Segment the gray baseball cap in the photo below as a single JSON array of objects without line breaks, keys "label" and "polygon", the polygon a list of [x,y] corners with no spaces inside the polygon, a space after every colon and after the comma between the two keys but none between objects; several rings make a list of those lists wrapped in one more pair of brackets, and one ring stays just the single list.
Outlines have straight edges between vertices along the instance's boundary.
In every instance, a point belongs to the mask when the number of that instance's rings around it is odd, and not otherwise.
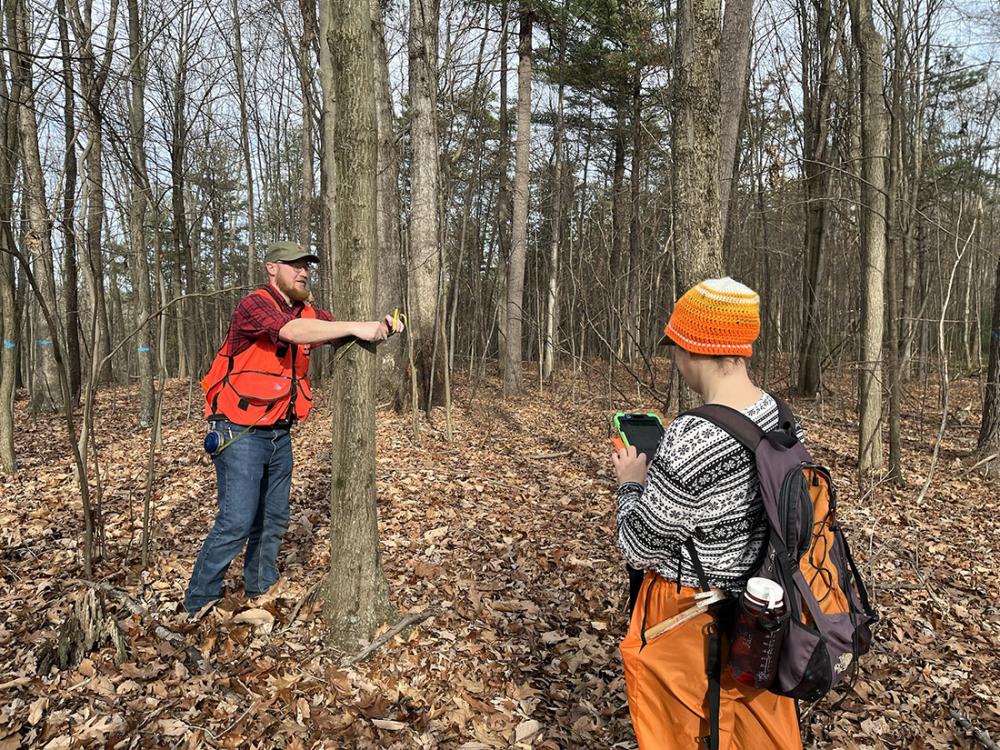
[{"label": "gray baseball cap", "polygon": [[320,263],[319,257],[295,242],[289,241],[279,241],[270,244],[264,262],[293,262],[301,259],[305,259],[313,263]]}]

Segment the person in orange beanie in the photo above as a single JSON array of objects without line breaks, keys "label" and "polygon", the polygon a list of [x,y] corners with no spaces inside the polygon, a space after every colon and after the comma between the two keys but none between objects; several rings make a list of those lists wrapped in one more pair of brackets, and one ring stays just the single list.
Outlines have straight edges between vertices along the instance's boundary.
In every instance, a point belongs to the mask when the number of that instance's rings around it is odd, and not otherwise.
[{"label": "person in orange beanie", "polygon": [[[650,463],[632,447],[617,451],[612,458],[617,477],[617,542],[628,565],[646,571],[622,646],[629,710],[640,750],[689,750],[696,748],[743,750],[798,749],[802,747],[796,708],[793,700],[741,684],[723,666],[718,689],[717,727],[711,728],[709,700],[710,631],[719,626],[708,612],[695,615],[649,641],[646,629],[689,610],[705,599],[704,589],[739,596],[765,548],[767,531],[753,456],[722,429],[694,415],[682,415],[671,423]],[[728,277],[705,280],[686,292],[675,304],[661,342],[668,345],[680,376],[705,401],[739,409],[767,431],[778,426],[778,403],[751,381],[746,363],[760,331],[759,296],[746,286]]]}]

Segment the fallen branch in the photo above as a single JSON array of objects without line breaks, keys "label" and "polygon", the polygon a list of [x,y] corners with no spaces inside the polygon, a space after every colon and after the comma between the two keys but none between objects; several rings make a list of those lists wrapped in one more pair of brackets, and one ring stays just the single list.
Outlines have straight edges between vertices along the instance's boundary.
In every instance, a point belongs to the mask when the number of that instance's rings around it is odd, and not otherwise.
[{"label": "fallen branch", "polygon": [[1000,747],[993,741],[988,732],[972,724],[970,720],[966,718],[955,709],[951,707],[950,712],[952,717],[961,728],[975,737],[983,747],[989,750],[1000,750]]},{"label": "fallen branch", "polygon": [[416,625],[438,613],[435,607],[429,607],[419,612],[411,614],[401,620],[395,625],[377,638],[358,654],[343,662],[343,666],[351,666],[364,660],[399,633],[411,625]]},{"label": "fallen branch", "polygon": [[526,459],[531,460],[542,460],[568,456],[572,454],[573,450],[565,450],[556,452],[537,454],[538,455],[525,456]]},{"label": "fallen branch", "polygon": [[993,453],[974,464],[965,469],[964,474],[970,473],[979,467],[994,460],[999,457],[997,453]]}]

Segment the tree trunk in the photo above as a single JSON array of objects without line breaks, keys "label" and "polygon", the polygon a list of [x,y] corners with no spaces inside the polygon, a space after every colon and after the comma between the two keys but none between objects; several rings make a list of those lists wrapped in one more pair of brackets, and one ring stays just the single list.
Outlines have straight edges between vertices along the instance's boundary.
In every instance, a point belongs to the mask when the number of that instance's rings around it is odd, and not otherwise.
[{"label": "tree trunk", "polygon": [[[14,473],[17,467],[14,443],[14,399],[18,353],[23,347],[18,327],[21,322],[15,303],[15,273],[13,248],[8,247],[7,232],[0,234],[0,473]],[[8,90],[8,71],[2,54],[0,54],[0,225],[11,226],[14,188],[18,157],[17,140],[17,104],[22,93],[16,88]],[[0,20],[0,46],[6,46],[3,25]]]},{"label": "tree trunk", "polygon": [[543,378],[549,379],[553,376],[556,365],[556,340],[558,331],[557,314],[559,303],[559,263],[562,222],[562,171],[563,109],[565,85],[563,79],[565,43],[565,33],[560,42],[559,82],[558,86],[557,105],[553,137],[553,158],[551,236],[549,258],[549,276],[546,303],[546,327],[544,345]]},{"label": "tree trunk", "polygon": [[[377,222],[378,226],[376,304],[376,315],[383,315],[402,307],[402,254],[400,229],[399,156],[397,145],[381,6],[378,0],[370,0],[372,45],[374,53],[375,107],[378,138]],[[377,392],[381,398],[392,397],[395,409],[401,409],[406,400],[405,395],[407,384],[403,376],[405,355],[402,336],[395,336],[380,345],[378,353],[378,376]]]},{"label": "tree trunk", "polygon": [[677,48],[675,53],[673,154],[674,182],[674,238],[677,251],[678,293],[683,292],[703,279],[720,275],[722,267],[721,251],[719,183],[718,174],[720,159],[720,83],[719,79],[720,11],[719,0],[679,0],[677,12]]},{"label": "tree trunk", "polygon": [[747,85],[753,17],[753,0],[728,0],[725,4],[721,41],[720,113],[721,117],[719,179],[720,209],[721,213],[720,230],[722,237],[726,237],[732,188],[736,178],[737,150]]},{"label": "tree trunk", "polygon": [[[722,271],[719,188],[720,136],[720,82],[719,78],[720,10],[719,0],[678,0],[674,83],[673,154],[673,232],[677,296],[705,278],[720,276]],[[695,397],[688,387],[680,387],[678,393],[680,409],[695,405]]]},{"label": "tree trunk", "polygon": [[312,243],[312,207],[314,192],[313,133],[313,96],[312,71],[314,66],[312,51],[316,34],[315,0],[299,0],[300,11],[303,19],[303,33],[299,43],[298,56],[300,84],[302,103],[302,138],[301,193],[299,207],[299,243],[304,247],[310,247]]},{"label": "tree trunk", "polygon": [[[331,567],[322,590],[323,610],[334,643],[347,651],[355,647],[361,639],[370,639],[377,627],[391,619],[393,611],[380,558],[375,483],[375,406],[376,356],[370,345],[357,345],[346,351],[339,361],[332,392],[334,413],[331,491]],[[337,309],[345,319],[370,320],[374,313],[377,229],[377,132],[370,4],[341,0],[331,3],[330,45],[334,66],[332,76],[340,113],[332,136],[336,155],[335,174],[350,180],[351,190],[340,190],[336,229],[339,257],[336,271]]]},{"label": "tree trunk", "polygon": [[[86,270],[92,297],[93,312],[96,316],[97,326],[92,344],[92,356],[100,363],[96,376],[98,383],[110,383],[114,378],[112,360],[107,356],[111,346],[111,324],[105,287],[102,243],[105,220],[104,173],[103,164],[103,105],[101,100],[110,67],[111,41],[100,60],[93,45],[95,30],[92,17],[92,0],[85,0],[82,12],[78,0],[72,0],[69,9],[75,33],[81,44],[80,60],[84,115],[88,140],[85,152],[85,193],[87,197],[85,230]],[[118,0],[112,0],[109,9],[108,40],[114,39],[117,16]]]},{"label": "tree trunk", "polygon": [[77,249],[75,226],[75,196],[78,168],[76,151],[75,90],[65,0],[57,0],[56,8],[62,57],[65,143],[63,193],[62,231],[64,243],[63,254],[63,291],[67,362],[70,379],[70,390],[74,404],[79,402],[82,379],[82,370],[79,335],[79,315]]},{"label": "tree trunk", "polygon": [[140,323],[147,321],[139,330],[135,340],[139,375],[139,399],[138,420],[141,427],[147,428],[153,425],[155,402],[153,378],[154,367],[151,327],[153,322],[150,316],[152,311],[151,292],[146,244],[145,220],[146,216],[148,180],[146,168],[145,133],[145,56],[141,41],[143,37],[138,4],[138,0],[128,0],[129,32],[129,53],[131,64],[129,112],[131,168],[130,172],[131,200],[129,207],[129,243],[131,279],[136,296],[136,317]]},{"label": "tree trunk", "polygon": [[[426,399],[432,392],[439,400],[443,395],[443,368],[446,364],[443,350],[438,352],[442,360],[435,366],[433,359],[435,354],[434,335],[438,314],[438,288],[442,258],[439,242],[439,185],[437,107],[438,0],[411,0],[409,38],[409,90],[410,94],[412,158],[411,167],[411,203],[408,252],[409,269],[408,278],[409,335],[412,339],[419,397]],[[433,405],[427,401],[427,410]]]},{"label": "tree trunk", "polygon": [[237,0],[232,0],[232,9],[234,29],[234,54],[240,114],[240,140],[243,157],[247,194],[247,224],[248,234],[247,257],[247,286],[253,286],[256,282],[258,261],[255,230],[255,200],[253,170],[249,140],[249,129],[247,111],[246,77],[242,45],[239,9]]},{"label": "tree trunk", "polygon": [[[981,425],[977,443],[976,456],[982,458],[1000,455],[1000,256],[998,256],[994,277],[993,305],[991,320],[992,321],[986,382],[985,386]],[[1000,467],[1000,460],[995,457],[986,463],[986,473],[996,478]]]},{"label": "tree trunk", "polygon": [[[23,246],[30,255],[32,268],[41,294],[51,309],[55,309],[56,299],[50,231],[45,194],[45,180],[40,159],[37,124],[35,120],[36,104],[31,71],[31,59],[28,55],[28,18],[24,0],[13,0],[6,4],[8,28],[8,42],[11,63],[12,89],[21,93],[18,101],[12,104],[17,110],[18,134],[21,149],[24,208],[28,224]],[[34,339],[31,351],[31,366],[34,376],[31,394],[31,407],[35,413],[53,411],[60,406],[61,394],[54,354],[54,342],[61,332],[52,329],[35,300],[30,304]]]},{"label": "tree trunk", "polygon": [[829,127],[834,78],[836,74],[836,56],[843,20],[839,10],[834,15],[829,0],[824,0],[815,6],[815,30],[808,24],[810,3],[799,2],[800,40],[802,48],[802,77],[804,156],[803,163],[806,223],[804,237],[805,261],[803,279],[803,325],[799,348],[798,392],[802,395],[816,396],[821,386],[822,334],[820,323],[820,294],[824,282],[829,213],[828,208],[833,170],[829,162],[831,148]]},{"label": "tree trunk", "polygon": [[859,469],[862,474],[874,473],[882,468],[881,410],[882,406],[882,351],[885,292],[886,232],[885,166],[888,117],[882,90],[883,68],[882,56],[883,42],[873,23],[871,0],[850,0],[852,32],[859,56],[861,115],[862,165],[862,196],[860,210],[863,268],[862,275],[862,304],[861,359],[859,371]]},{"label": "tree trunk", "polygon": [[511,253],[507,276],[507,306],[504,363],[503,391],[505,396],[516,395],[523,390],[522,365],[522,331],[525,265],[527,249],[527,230],[529,191],[529,164],[531,113],[532,35],[533,16],[530,9],[523,5],[520,11],[518,79],[517,134],[515,146],[515,167]]}]

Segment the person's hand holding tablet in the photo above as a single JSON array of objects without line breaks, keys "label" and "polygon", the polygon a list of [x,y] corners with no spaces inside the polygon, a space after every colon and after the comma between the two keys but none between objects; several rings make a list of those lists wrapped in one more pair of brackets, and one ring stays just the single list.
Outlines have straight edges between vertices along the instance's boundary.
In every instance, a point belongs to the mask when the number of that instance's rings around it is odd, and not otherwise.
[{"label": "person's hand holding tablet", "polygon": [[646,454],[638,453],[634,445],[627,445],[617,450],[612,456],[612,460],[619,484],[633,482],[645,485],[648,466]]}]

